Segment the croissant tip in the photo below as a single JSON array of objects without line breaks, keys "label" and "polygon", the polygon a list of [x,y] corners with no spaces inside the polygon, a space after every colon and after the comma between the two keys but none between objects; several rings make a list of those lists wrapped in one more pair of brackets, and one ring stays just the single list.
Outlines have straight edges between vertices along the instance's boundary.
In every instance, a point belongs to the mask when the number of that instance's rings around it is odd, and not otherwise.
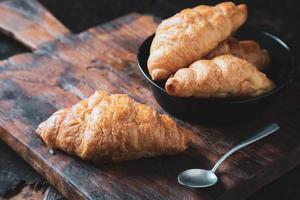
[{"label": "croissant tip", "polygon": [[41,135],[41,129],[39,125],[35,131],[35,134],[39,136]]},{"label": "croissant tip", "polygon": [[170,73],[167,70],[159,68],[160,69],[155,69],[150,73],[152,80],[157,81],[161,81],[165,80],[169,77]]},{"label": "croissant tip", "polygon": [[155,76],[157,75],[152,73],[151,74],[150,73],[152,80],[157,81],[159,80],[159,77]]},{"label": "croissant tip", "polygon": [[175,95],[177,91],[178,87],[177,89],[177,80],[175,79],[172,78],[168,79],[168,80],[165,85],[165,88],[168,94],[173,95]]},{"label": "croissant tip", "polygon": [[246,12],[248,12],[248,8],[246,4],[240,4],[237,6],[240,11],[248,13]]}]

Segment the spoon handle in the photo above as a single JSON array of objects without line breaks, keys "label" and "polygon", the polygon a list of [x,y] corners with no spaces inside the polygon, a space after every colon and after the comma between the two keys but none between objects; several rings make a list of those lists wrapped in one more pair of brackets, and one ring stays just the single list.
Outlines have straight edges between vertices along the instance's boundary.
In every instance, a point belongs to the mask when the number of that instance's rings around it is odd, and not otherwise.
[{"label": "spoon handle", "polygon": [[220,159],[211,170],[214,173],[216,170],[225,159],[235,152],[246,146],[255,142],[273,133],[279,129],[280,128],[278,124],[274,123],[272,123],[266,127],[258,131],[258,132],[246,139],[242,142],[234,147],[224,155],[220,158]]}]

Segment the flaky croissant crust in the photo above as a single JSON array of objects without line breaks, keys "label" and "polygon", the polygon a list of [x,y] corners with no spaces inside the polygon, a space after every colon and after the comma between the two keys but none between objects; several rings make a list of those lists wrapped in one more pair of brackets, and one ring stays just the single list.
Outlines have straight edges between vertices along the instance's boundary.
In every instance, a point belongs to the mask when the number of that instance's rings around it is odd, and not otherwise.
[{"label": "flaky croissant crust", "polygon": [[198,6],[192,9],[185,9],[172,17],[165,20],[158,26],[154,39],[153,39],[148,60],[148,70],[153,80],[165,80],[172,74],[181,68],[186,67],[207,54],[217,47],[219,43],[220,43],[226,39],[240,27],[245,21],[247,17],[247,9],[246,5],[239,5],[237,6],[231,2],[225,2],[214,6]]},{"label": "flaky croissant crust", "polygon": [[207,59],[211,59],[215,57],[220,55],[231,54],[240,58],[244,59],[252,64],[262,71],[266,70],[266,69],[270,63],[270,56],[267,50],[265,49],[261,49],[260,45],[256,42],[252,40],[247,40],[239,41],[236,39],[232,37],[229,38],[223,42],[215,49],[206,56]]},{"label": "flaky croissant crust", "polygon": [[246,97],[257,96],[269,91],[275,87],[274,83],[269,79],[252,64],[243,59],[241,59],[230,54],[218,56],[211,60],[200,60],[195,62],[188,68],[184,68],[177,71],[174,76],[168,79],[165,86],[168,93],[173,96],[184,97],[216,97],[220,98],[231,97]]},{"label": "flaky croissant crust", "polygon": [[76,155],[86,160],[90,160],[96,163],[137,159],[143,157],[150,157],[165,154],[175,154],[185,150],[188,146],[191,140],[189,131],[177,125],[176,122],[166,115],[160,114],[150,107],[146,105],[138,103],[125,94],[114,94],[110,95],[101,91],[97,91],[87,99],[81,101],[70,108],[62,109],[56,112],[47,120],[38,126],[37,133],[48,146],[65,151],[68,153]]}]

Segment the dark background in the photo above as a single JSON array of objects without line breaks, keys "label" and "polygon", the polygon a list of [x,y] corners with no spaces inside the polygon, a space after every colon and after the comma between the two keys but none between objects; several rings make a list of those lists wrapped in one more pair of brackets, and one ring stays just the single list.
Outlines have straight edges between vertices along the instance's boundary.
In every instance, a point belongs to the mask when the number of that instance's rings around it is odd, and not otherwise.
[{"label": "dark background", "polygon": [[[108,21],[115,18],[131,12],[136,12],[149,14],[157,17],[164,18],[170,16],[184,8],[194,6],[200,4],[208,4],[213,5],[221,1],[208,0],[204,1],[200,0],[109,0],[41,0],[42,3],[61,21],[74,32],[80,32],[88,28]],[[236,3],[247,3],[249,10],[248,25],[270,32],[280,37],[290,45],[297,58],[300,56],[300,1],[294,0],[279,1],[271,0],[249,0],[247,1],[233,1]],[[1,185],[7,188],[19,187],[27,181],[32,182],[36,181],[40,182],[40,177],[2,142],[0,142],[0,196],[1,194]],[[250,197],[249,200],[264,200],[268,199],[293,200],[300,199],[300,165],[298,167]],[[28,51],[27,49],[13,40],[1,34],[0,35],[0,58],[1,60],[21,52]],[[18,178],[8,177],[8,174],[13,174]]]}]

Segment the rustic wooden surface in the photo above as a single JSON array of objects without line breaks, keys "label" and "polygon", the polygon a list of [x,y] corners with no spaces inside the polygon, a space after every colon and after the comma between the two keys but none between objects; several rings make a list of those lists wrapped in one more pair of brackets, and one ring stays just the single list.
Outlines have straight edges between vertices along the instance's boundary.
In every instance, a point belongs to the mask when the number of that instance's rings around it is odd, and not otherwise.
[{"label": "rustic wooden surface", "polygon": [[37,174],[29,165],[25,165],[26,163],[10,149],[8,149],[6,145],[0,140],[0,197],[7,197],[12,196],[15,192],[20,190],[25,184],[32,186],[32,188],[43,185],[44,181],[42,177]]},{"label": "rustic wooden surface", "polygon": [[[9,200],[22,200],[26,199],[35,200],[39,200],[43,199],[44,195],[44,191],[42,190],[34,190],[30,187],[32,186],[26,186],[21,189],[22,190],[18,193],[19,194],[11,197],[10,196]],[[4,199],[2,200],[7,199],[9,198],[3,198]]]},{"label": "rustic wooden surface", "polygon": [[64,199],[57,190],[50,185],[19,156],[16,153],[0,140],[0,200],[4,199],[4,200],[8,199],[12,200],[23,199],[28,199],[32,200],[36,199],[51,200],[64,200]]},{"label": "rustic wooden surface", "polygon": [[[135,14],[131,14],[108,23],[88,30],[77,35],[73,34],[59,22],[35,0],[11,0],[0,4],[0,20],[0,28],[28,46],[33,52],[16,55],[0,63],[0,125],[6,130],[0,133],[0,138],[16,151],[64,195],[71,199],[177,199],[237,199],[244,198],[281,175],[298,164],[300,160],[299,110],[300,90],[297,86],[290,86],[282,96],[280,102],[272,107],[263,115],[252,121],[232,127],[210,127],[203,125],[191,125],[193,129],[199,133],[203,141],[201,145],[196,146],[177,156],[154,158],[100,166],[96,166],[59,152],[52,155],[41,141],[34,133],[37,125],[51,115],[57,109],[68,106],[89,95],[96,89],[101,89],[111,92],[127,93],[140,102],[146,103],[162,111],[153,98],[148,85],[142,77],[137,68],[135,57],[137,48],[146,37],[153,33],[157,24],[152,17]],[[217,159],[243,137],[270,121],[277,121],[282,129],[275,135],[249,147],[236,154],[219,168],[220,181],[214,188],[195,190],[183,187],[177,183],[176,176],[182,170],[193,167],[210,168]]]},{"label": "rustic wooden surface", "polygon": [[29,185],[26,185],[23,187],[19,189],[17,194],[14,194],[3,197],[0,196],[0,200],[66,200],[56,189],[49,185],[50,186],[45,186],[41,188],[35,188]]},{"label": "rustic wooden surface", "polygon": [[[33,177],[40,177],[38,173],[31,169],[29,173],[20,171],[29,171],[24,169],[30,168],[28,164],[24,161],[20,162],[15,160],[23,160],[5,144],[0,140],[0,157],[5,157],[4,161],[0,161],[0,182],[0,200],[23,200],[27,199],[34,200],[66,200],[61,195],[55,188],[44,182],[42,184],[36,181],[32,184]],[[300,175],[300,164],[297,167],[285,174],[281,177],[261,189],[253,194],[247,199],[250,200],[281,199],[298,200],[300,195],[299,187]],[[1,189],[5,189],[3,185],[5,183],[14,183],[17,181],[14,179],[12,180],[9,174],[13,174],[20,179],[19,186],[15,188],[10,187],[2,196]],[[6,165],[13,166],[9,168]],[[8,176],[5,176],[6,173]]]}]

